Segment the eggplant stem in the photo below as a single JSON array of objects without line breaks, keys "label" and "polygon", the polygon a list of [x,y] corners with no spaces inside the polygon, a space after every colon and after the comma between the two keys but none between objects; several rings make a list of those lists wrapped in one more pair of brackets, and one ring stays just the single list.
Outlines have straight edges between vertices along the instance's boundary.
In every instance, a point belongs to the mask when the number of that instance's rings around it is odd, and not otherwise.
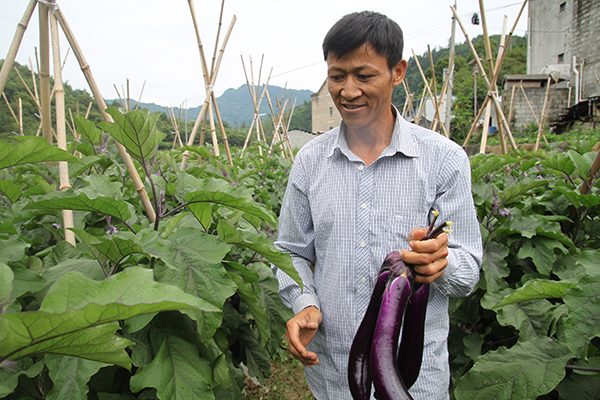
[{"label": "eggplant stem", "polygon": [[427,231],[427,236],[429,236],[433,230],[435,225],[435,223],[439,215],[439,211],[435,210],[432,211],[433,217]]}]

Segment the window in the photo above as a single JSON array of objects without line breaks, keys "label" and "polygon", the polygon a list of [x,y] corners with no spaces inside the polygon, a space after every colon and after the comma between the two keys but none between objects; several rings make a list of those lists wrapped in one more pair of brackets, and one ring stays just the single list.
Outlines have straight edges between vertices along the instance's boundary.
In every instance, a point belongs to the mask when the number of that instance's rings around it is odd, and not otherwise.
[{"label": "window", "polygon": [[331,107],[329,108],[330,116],[334,115],[333,114],[333,107]]},{"label": "window", "polygon": [[564,53],[562,53],[558,55],[558,63],[563,63],[564,61]]},{"label": "window", "polygon": [[566,2],[564,2],[560,4],[559,9],[560,12],[564,12],[566,9]]}]

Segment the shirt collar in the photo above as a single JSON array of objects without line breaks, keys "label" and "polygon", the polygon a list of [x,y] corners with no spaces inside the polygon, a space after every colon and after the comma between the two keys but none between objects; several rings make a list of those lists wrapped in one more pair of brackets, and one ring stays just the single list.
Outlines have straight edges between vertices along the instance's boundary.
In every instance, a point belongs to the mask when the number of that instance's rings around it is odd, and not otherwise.
[{"label": "shirt collar", "polygon": [[[408,157],[418,157],[417,147],[413,135],[411,124],[402,117],[395,106],[391,105],[393,111],[396,117],[392,138],[390,144],[382,153],[379,157],[392,156],[398,152],[403,154]],[[336,133],[337,139],[328,156],[331,157],[337,152],[346,155],[349,160],[354,161],[360,161],[360,159],[350,151],[345,137],[346,125],[342,119]]]}]

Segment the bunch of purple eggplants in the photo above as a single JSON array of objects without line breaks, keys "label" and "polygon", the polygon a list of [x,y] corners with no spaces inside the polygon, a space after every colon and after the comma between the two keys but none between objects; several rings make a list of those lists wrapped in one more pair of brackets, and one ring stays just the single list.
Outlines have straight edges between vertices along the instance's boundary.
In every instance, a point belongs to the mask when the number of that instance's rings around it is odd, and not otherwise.
[{"label": "bunch of purple eggplants", "polygon": [[[398,400],[413,399],[408,391],[417,379],[422,362],[425,319],[429,292],[429,284],[414,284],[415,273],[410,265],[405,264],[398,251],[392,251],[385,259],[380,270],[367,310],[354,338],[349,357],[348,374],[350,390],[354,400],[367,400],[371,398],[372,385],[375,390],[375,397],[379,400]],[[439,212],[433,210],[433,217],[424,240],[434,239],[443,232],[450,232],[452,223],[448,221],[435,226]],[[403,335],[400,341],[400,331]]]}]

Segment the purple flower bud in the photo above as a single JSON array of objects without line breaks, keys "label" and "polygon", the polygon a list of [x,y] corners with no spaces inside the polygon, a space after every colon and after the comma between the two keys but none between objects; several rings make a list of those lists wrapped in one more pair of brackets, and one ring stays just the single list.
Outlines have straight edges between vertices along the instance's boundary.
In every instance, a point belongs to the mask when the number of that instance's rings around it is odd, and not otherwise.
[{"label": "purple flower bud", "polygon": [[56,228],[57,229],[61,229],[61,225],[57,223],[52,223],[52,226]]},{"label": "purple flower bud", "polygon": [[499,210],[499,214],[503,216],[508,216],[512,219],[513,217],[510,212],[507,208],[503,208]]}]

